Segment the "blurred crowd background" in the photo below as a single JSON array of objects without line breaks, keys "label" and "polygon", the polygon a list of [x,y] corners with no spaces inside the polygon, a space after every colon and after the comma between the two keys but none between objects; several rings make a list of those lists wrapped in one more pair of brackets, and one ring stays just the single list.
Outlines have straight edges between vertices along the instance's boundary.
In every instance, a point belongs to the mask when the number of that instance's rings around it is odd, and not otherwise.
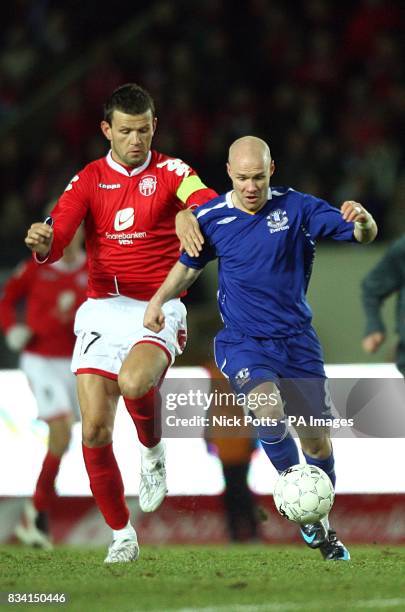
[{"label": "blurred crowd background", "polygon": [[329,0],[271,0],[229,1],[157,0],[142,4],[124,0],[106,10],[91,1],[16,0],[2,8],[0,75],[0,161],[2,190],[0,236],[3,274],[28,254],[22,242],[28,225],[41,218],[45,207],[62,192],[69,179],[87,162],[105,154],[107,146],[99,130],[103,102],[116,86],[134,80],[149,90],[155,99],[159,121],[154,147],[193,164],[206,183],[221,192],[229,187],[224,167],[229,143],[240,135],[253,134],[268,140],[277,166],[273,184],[283,184],[324,197],[338,206],[347,196],[363,203],[374,215],[380,227],[380,240],[395,238],[405,229],[404,212],[405,181],[403,136],[405,111],[404,42],[401,3],[384,0],[363,0],[342,4]]}]

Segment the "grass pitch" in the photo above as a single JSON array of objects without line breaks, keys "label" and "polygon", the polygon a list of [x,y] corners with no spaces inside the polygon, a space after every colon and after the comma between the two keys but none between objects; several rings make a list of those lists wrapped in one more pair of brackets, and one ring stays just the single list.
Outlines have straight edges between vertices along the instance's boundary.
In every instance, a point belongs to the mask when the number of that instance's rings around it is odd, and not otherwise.
[{"label": "grass pitch", "polygon": [[52,552],[37,551],[11,546],[0,548],[0,588],[3,603],[7,592],[56,593],[66,592],[68,599],[66,604],[17,604],[3,609],[30,610],[34,609],[78,611],[83,612],[171,612],[312,612],[374,610],[405,610],[405,548],[373,546],[365,547],[351,546],[352,562],[324,562],[318,551],[312,551],[303,546],[232,545],[225,547],[142,547],[140,559],[136,563],[103,565],[105,549],[58,548]]}]

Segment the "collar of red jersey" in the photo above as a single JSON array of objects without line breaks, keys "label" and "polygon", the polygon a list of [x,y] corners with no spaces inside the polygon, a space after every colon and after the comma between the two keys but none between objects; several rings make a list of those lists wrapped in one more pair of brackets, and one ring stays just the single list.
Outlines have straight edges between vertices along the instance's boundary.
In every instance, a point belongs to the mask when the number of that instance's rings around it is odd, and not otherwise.
[{"label": "collar of red jersey", "polygon": [[150,150],[147,157],[143,165],[133,169],[130,172],[124,167],[112,159],[112,151],[110,150],[106,157],[107,164],[113,169],[118,172],[128,177],[134,176],[139,174],[147,168],[150,163],[152,154]]}]

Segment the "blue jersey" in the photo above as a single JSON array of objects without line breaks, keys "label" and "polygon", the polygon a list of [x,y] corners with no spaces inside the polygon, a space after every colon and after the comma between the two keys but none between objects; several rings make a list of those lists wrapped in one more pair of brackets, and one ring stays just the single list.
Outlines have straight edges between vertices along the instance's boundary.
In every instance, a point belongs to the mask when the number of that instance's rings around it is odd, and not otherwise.
[{"label": "blue jersey", "polygon": [[344,221],[339,210],[326,202],[311,195],[298,192],[291,188],[271,187],[269,191],[269,200],[259,212],[251,214],[234,207],[230,191],[201,206],[194,211],[205,239],[204,248],[198,257],[191,257],[184,253],[179,260],[188,267],[201,270],[211,259],[219,258],[219,281],[218,300],[220,313],[226,327],[252,337],[263,338],[282,338],[298,334],[311,326],[312,312],[306,300],[306,293],[311,273],[317,239],[329,237],[336,240],[354,241],[354,223]]}]

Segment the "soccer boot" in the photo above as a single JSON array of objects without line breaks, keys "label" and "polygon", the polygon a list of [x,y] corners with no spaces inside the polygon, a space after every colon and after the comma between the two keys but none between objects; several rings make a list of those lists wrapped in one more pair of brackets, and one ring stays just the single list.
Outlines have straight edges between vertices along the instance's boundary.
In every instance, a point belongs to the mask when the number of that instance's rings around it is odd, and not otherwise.
[{"label": "soccer boot", "polygon": [[308,546],[313,549],[319,548],[327,543],[328,539],[328,535],[327,531],[320,521],[315,523],[306,525],[302,525],[300,529],[302,537]]},{"label": "soccer boot", "polygon": [[141,468],[141,473],[139,491],[139,501],[140,507],[143,512],[151,512],[157,509],[162,502],[167,492],[165,458],[165,451],[162,445],[162,452],[159,457],[152,461],[146,460],[142,457]]},{"label": "soccer boot", "polygon": [[125,563],[135,561],[139,558],[139,547],[136,535],[135,533],[133,537],[121,540],[113,540],[113,541],[108,550],[108,554],[104,560],[104,563]]},{"label": "soccer boot", "polygon": [[349,552],[342,542],[337,539],[337,536],[335,531],[329,528],[328,532],[328,536],[326,542],[320,545],[320,551],[324,559],[328,561],[340,561],[338,560],[346,561],[350,560],[350,554]]},{"label": "soccer boot", "polygon": [[25,504],[22,518],[22,522],[17,526],[14,532],[16,536],[23,544],[34,547],[48,550],[52,549],[52,544],[49,533],[48,518],[47,513],[37,511],[31,501],[30,501]]}]

